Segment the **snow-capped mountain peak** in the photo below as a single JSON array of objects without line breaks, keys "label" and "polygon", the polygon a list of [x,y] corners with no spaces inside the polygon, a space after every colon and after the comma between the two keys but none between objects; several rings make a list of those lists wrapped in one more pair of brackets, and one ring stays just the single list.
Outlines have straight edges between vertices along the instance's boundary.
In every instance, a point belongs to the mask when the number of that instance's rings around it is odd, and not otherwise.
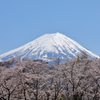
[{"label": "snow-capped mountain peak", "polygon": [[9,59],[12,58],[20,56],[23,58],[26,57],[28,57],[32,59],[42,59],[47,60],[49,56],[50,57],[58,57],[56,56],[60,55],[62,59],[69,57],[74,58],[72,57],[77,57],[75,56],[83,51],[86,52],[89,56],[94,57],[100,58],[99,57],[99,56],[86,49],[79,44],[73,40],[62,34],[58,32],[57,33],[47,34],[44,35],[34,40],[33,41],[26,44],[16,49],[10,51],[1,55],[0,56],[0,60],[3,60],[4,61]]}]

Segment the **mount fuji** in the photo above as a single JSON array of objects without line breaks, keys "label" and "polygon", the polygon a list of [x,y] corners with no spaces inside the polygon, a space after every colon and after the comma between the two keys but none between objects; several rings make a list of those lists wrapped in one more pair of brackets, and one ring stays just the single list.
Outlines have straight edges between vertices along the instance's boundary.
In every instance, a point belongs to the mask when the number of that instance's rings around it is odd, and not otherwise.
[{"label": "mount fuji", "polygon": [[10,51],[1,55],[0,56],[0,60],[3,61],[9,60],[9,59],[18,57],[19,55],[22,59],[26,57],[33,59],[37,59],[50,60],[50,58],[54,58],[58,56],[59,54],[61,58],[62,59],[66,59],[68,57],[73,58],[77,56],[77,55],[83,51],[87,53],[90,57],[93,57],[100,58],[99,56],[86,49],[76,42],[75,41],[60,33],[56,33],[52,34],[46,34],[34,40],[33,41],[26,44],[16,49]]}]

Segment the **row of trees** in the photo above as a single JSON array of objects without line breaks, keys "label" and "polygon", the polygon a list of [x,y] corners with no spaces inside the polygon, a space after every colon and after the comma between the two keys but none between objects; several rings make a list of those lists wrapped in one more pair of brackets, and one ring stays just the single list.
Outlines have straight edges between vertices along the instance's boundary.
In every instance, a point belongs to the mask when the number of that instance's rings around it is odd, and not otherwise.
[{"label": "row of trees", "polygon": [[14,66],[9,68],[4,65],[6,64],[1,64],[0,69],[0,100],[100,100],[100,60],[98,59],[92,59],[85,57],[81,59],[80,60],[80,57],[69,60],[68,60],[62,63],[54,63],[54,65],[52,66],[48,65],[46,62],[42,61],[27,60],[21,61],[16,61],[15,59],[8,61],[11,62],[16,62],[16,63],[12,65]]}]

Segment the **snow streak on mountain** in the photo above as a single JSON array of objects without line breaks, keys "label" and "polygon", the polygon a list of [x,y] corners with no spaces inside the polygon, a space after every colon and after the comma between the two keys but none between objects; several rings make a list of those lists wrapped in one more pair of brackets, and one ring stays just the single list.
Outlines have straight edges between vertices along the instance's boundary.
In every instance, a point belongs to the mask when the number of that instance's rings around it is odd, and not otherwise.
[{"label": "snow streak on mountain", "polygon": [[33,41],[26,44],[18,48],[8,52],[1,55],[0,56],[0,60],[4,61],[10,59],[10,58],[14,58],[20,56],[22,57],[20,58],[30,57],[28,58],[35,59],[39,59],[48,60],[49,57],[54,57],[54,58],[58,56],[59,54],[62,59],[66,59],[68,57],[72,58],[78,56],[76,55],[82,52],[82,51],[86,52],[89,56],[94,57],[100,58],[99,57],[99,56],[86,49],[76,42],[75,41],[60,33],[55,33],[53,34],[46,34],[38,38]]}]

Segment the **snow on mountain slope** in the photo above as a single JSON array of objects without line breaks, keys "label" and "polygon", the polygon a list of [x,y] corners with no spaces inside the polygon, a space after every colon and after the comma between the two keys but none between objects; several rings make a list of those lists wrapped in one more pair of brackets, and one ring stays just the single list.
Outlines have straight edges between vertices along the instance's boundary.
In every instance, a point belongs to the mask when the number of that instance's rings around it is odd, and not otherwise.
[{"label": "snow on mountain slope", "polygon": [[16,49],[10,51],[1,55],[0,56],[0,60],[4,61],[9,59],[12,58],[20,56],[23,58],[28,57],[32,59],[42,59],[47,60],[48,57],[58,57],[56,56],[60,55],[62,59],[69,57],[74,58],[72,57],[76,57],[77,54],[81,53],[81,51],[85,51],[88,55],[92,57],[96,57],[99,58],[99,56],[86,49],[76,42],[75,41],[60,33],[55,33],[53,34],[46,34],[38,38],[33,41],[26,44]]}]

